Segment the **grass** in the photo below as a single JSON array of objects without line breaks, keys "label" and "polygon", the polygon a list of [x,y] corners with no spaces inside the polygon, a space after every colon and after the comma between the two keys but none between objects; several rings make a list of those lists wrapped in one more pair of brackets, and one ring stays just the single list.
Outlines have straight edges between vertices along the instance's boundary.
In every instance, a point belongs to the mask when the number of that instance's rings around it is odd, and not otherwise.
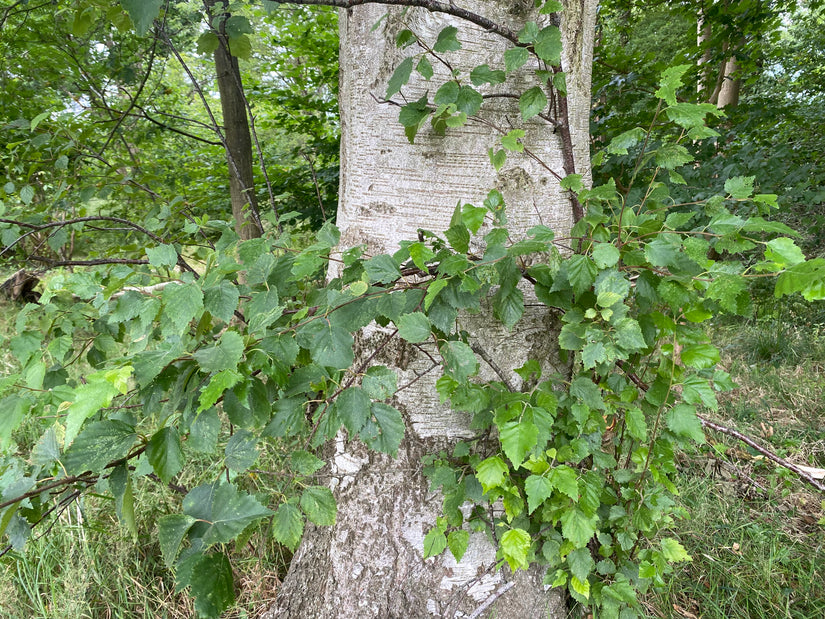
[{"label": "grass", "polygon": [[[730,438],[709,434],[709,444],[683,456],[679,481],[680,502],[692,515],[667,534],[677,537],[694,559],[679,570],[664,590],[649,595],[644,602],[650,616],[691,619],[749,619],[825,617],[825,498],[746,446]],[[716,325],[713,336],[722,349],[723,363],[741,387],[720,399],[720,410],[711,416],[755,439],[762,445],[794,463],[825,469],[825,327],[816,309],[769,316],[743,324]]]}]

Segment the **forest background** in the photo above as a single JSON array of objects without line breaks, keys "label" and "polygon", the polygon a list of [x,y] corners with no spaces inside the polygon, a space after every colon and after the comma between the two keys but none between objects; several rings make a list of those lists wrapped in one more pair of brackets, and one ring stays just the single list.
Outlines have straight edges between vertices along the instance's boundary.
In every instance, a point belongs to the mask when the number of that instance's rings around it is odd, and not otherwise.
[{"label": "forest background", "polygon": [[[206,17],[217,3],[176,3],[164,12],[162,25],[110,2],[8,2],[0,11],[0,155],[4,176],[0,190],[3,281],[22,269],[38,279],[11,279],[0,322],[4,344],[0,436],[0,530],[4,535],[0,571],[0,614],[11,617],[151,616],[162,606],[170,617],[192,616],[194,601],[169,568],[176,558],[157,536],[157,521],[175,510],[188,492],[223,475],[245,490],[229,499],[248,510],[224,545],[234,583],[225,597],[226,616],[256,616],[273,600],[307,520],[322,525],[334,519],[334,508],[311,476],[321,466],[312,449],[284,450],[293,435],[255,416],[252,398],[273,399],[267,392],[222,397],[232,378],[222,357],[237,354],[229,337],[194,358],[227,381],[213,389],[231,423],[214,422],[182,439],[162,424],[146,434],[145,457],[135,453],[135,475],[101,481],[83,472],[90,462],[83,454],[71,481],[43,500],[11,501],[32,491],[38,474],[60,480],[61,442],[61,385],[80,385],[124,354],[124,334],[114,324],[139,318],[124,286],[150,288],[190,264],[203,273],[232,228],[245,240],[262,234],[280,251],[301,253],[304,263],[290,315],[306,313],[334,235],[324,224],[335,220],[339,160],[337,15],[335,10],[233,2],[223,23]],[[623,150],[614,139],[655,123],[662,71],[687,64],[679,101],[709,103],[725,112],[707,121],[719,135],[688,144],[689,159],[673,167],[671,196],[683,204],[729,192],[728,179],[740,177],[755,195],[778,195],[770,217],[802,233],[796,242],[809,261],[821,257],[825,195],[825,38],[823,9],[816,2],[635,2],[614,0],[600,3],[591,122],[594,186],[614,180],[619,192],[630,193],[646,141],[633,141]],[[693,557],[638,600],[644,614],[667,617],[814,617],[825,613],[818,556],[825,538],[822,494],[736,437],[711,433],[703,445],[686,445],[677,457],[679,504],[692,516],[661,529]],[[825,467],[821,393],[825,355],[822,308],[797,294],[777,298],[764,277],[749,282],[744,319],[719,317],[706,323],[738,388],[721,396],[716,417],[773,453],[814,473]],[[235,152],[227,96],[217,77],[221,37],[230,42],[229,85],[244,84],[234,112],[249,132],[249,144]],[[106,419],[129,424],[128,376],[114,372],[88,397],[112,412]],[[232,320],[232,291],[217,281],[211,302],[212,313]],[[121,296],[106,318],[95,299],[101,290]],[[266,311],[271,298],[261,298],[259,330],[282,318]],[[124,431],[103,456],[108,466],[131,433]],[[37,409],[32,394],[58,390],[54,402]],[[245,173],[254,193],[231,186]],[[134,367],[139,380],[153,380],[150,367]],[[146,358],[147,365],[170,362],[175,356]],[[756,260],[752,248],[741,247],[742,261]],[[46,311],[31,303],[33,285]]]}]

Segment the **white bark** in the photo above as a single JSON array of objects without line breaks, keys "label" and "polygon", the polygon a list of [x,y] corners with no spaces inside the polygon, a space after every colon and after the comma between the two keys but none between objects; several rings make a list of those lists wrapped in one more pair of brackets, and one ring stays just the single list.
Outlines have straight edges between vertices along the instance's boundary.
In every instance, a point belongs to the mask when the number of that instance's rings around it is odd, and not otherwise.
[{"label": "white bark", "polygon": [[[457,564],[449,553],[423,561],[423,538],[441,512],[441,495],[431,491],[421,472],[420,458],[469,433],[469,418],[440,405],[434,387],[436,376],[428,357],[398,340],[378,353],[374,362],[396,368],[401,386],[414,383],[398,393],[394,403],[405,416],[407,434],[396,459],[370,452],[359,443],[340,437],[328,455],[339,511],[334,527],[310,529],[296,554],[271,617],[313,618],[470,617],[510,581],[515,584],[477,615],[513,619],[565,615],[561,595],[541,585],[542,570],[517,574],[496,570],[495,548],[483,534],[473,534],[467,555]],[[497,174],[488,159],[488,148],[498,148],[498,135],[486,124],[474,121],[438,137],[426,123],[411,147],[398,120],[398,107],[376,102],[384,95],[388,78],[403,57],[416,51],[395,49],[395,34],[406,26],[431,43],[446,24],[456,24],[463,49],[443,55],[466,75],[480,63],[503,69],[504,41],[469,24],[421,10],[390,9],[378,30],[370,30],[387,10],[371,4],[341,13],[341,76],[340,99],[342,128],[341,183],[338,222],[344,247],[366,243],[369,253],[393,252],[401,240],[415,238],[417,228],[444,231],[458,201],[481,204],[490,189],[497,188],[504,194],[512,236],[517,239],[531,226],[542,222],[566,237],[572,223],[571,203],[552,174],[529,156],[510,153],[506,165]],[[589,179],[588,120],[596,0],[569,0],[562,23],[572,133],[577,171]],[[462,326],[516,385],[520,379],[511,370],[532,356],[553,365],[549,335],[554,323],[547,313],[532,309],[511,333],[495,323],[489,312],[462,318]],[[486,122],[506,128],[522,127],[528,132],[524,142],[548,167],[564,177],[561,140],[545,121],[521,122],[516,99],[497,98],[486,101],[481,113]],[[532,0],[468,0],[460,5],[519,30],[526,20],[536,18]],[[448,73],[440,66],[429,84],[418,76],[402,91],[406,100],[416,100],[428,89],[432,94]],[[370,327],[358,339],[358,351],[368,355],[387,335],[377,327]],[[482,360],[481,378],[499,380],[494,370]],[[517,92],[509,83],[483,92]],[[519,78],[524,89],[534,85],[527,71]],[[437,358],[435,346],[427,352]]]}]

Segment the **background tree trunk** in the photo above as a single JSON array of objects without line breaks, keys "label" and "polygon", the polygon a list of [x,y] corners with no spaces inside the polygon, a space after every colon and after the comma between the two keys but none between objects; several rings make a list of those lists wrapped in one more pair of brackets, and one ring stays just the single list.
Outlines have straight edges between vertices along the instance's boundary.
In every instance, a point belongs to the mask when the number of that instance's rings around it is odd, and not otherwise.
[{"label": "background tree trunk", "polygon": [[[404,415],[408,430],[396,459],[369,451],[364,446],[341,435],[327,454],[339,511],[334,527],[309,528],[292,562],[275,607],[265,616],[319,619],[345,617],[373,618],[468,617],[511,580],[515,584],[481,615],[513,619],[564,616],[563,595],[542,585],[543,569],[514,574],[496,570],[495,548],[481,532],[472,534],[469,549],[459,564],[448,554],[423,560],[423,538],[441,512],[442,498],[422,475],[421,458],[471,434],[468,417],[439,404],[434,384],[438,376],[427,356],[396,338],[373,361],[397,369],[401,390],[393,403]],[[446,55],[452,66],[465,72],[482,63],[502,69],[503,40],[470,24],[421,10],[388,9],[368,4],[341,13],[341,183],[338,216],[342,248],[366,242],[369,253],[392,252],[402,239],[414,239],[419,226],[438,232],[447,228],[457,201],[481,203],[491,188],[498,188],[505,197],[511,232],[516,239],[532,225],[542,223],[555,229],[558,237],[566,237],[572,223],[571,203],[552,174],[530,157],[510,153],[505,166],[497,174],[488,159],[488,148],[498,148],[498,134],[485,124],[473,121],[442,136],[435,135],[426,123],[411,146],[398,122],[398,107],[379,103],[394,68],[410,50],[398,50],[393,42],[399,29],[408,28],[431,43],[446,24],[456,24],[463,49]],[[589,178],[588,128],[590,101],[590,81],[596,0],[569,0],[562,20],[573,148],[577,171]],[[473,335],[471,341],[509,373],[513,385],[521,381],[511,370],[533,357],[553,366],[552,316],[530,307],[523,320],[509,333],[487,312],[461,319],[461,327]],[[564,177],[561,136],[542,120],[521,123],[517,102],[505,97],[488,100],[480,114],[488,124],[526,129],[525,144],[549,167]],[[528,19],[539,20],[531,0],[472,0],[461,5],[518,30]],[[426,90],[434,91],[449,74],[440,66],[430,83],[416,78],[402,91],[407,100],[417,100]],[[375,325],[364,330],[356,341],[358,356],[365,359],[388,335]],[[518,77],[518,89],[532,87],[532,70]],[[493,370],[482,362],[482,379],[499,380]],[[510,81],[499,88],[511,93],[514,88]],[[370,30],[388,12],[378,29]]]},{"label": "background tree trunk", "polygon": [[[229,169],[231,205],[236,231],[243,240],[259,237],[262,232],[255,217],[257,210],[257,202],[254,185],[252,142],[243,91],[238,59],[230,53],[229,41],[225,29],[225,24],[228,14],[223,14],[217,34],[220,43],[214,53],[216,74],[222,110],[227,163]],[[209,0],[207,5],[210,9],[215,9],[215,14],[220,15],[226,11],[226,0]]]}]

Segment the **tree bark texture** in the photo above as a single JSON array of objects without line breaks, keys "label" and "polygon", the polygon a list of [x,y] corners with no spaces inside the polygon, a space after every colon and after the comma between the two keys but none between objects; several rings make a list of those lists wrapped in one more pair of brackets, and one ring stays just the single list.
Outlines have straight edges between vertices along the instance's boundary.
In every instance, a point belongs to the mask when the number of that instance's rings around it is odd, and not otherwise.
[{"label": "tree bark texture", "polygon": [[[501,617],[516,619],[565,616],[562,594],[542,585],[543,569],[522,572],[496,571],[495,548],[484,533],[472,533],[467,554],[457,563],[449,553],[423,560],[423,539],[442,510],[442,495],[432,490],[422,473],[421,458],[471,434],[468,417],[439,403],[434,384],[439,374],[432,361],[439,353],[434,344],[418,349],[396,338],[381,348],[390,333],[373,324],[356,337],[356,358],[364,359],[381,346],[373,361],[396,369],[400,388],[393,403],[405,417],[407,432],[396,459],[372,452],[342,432],[329,448],[329,470],[339,509],[335,526],[308,528],[268,618],[352,618]],[[479,119],[439,137],[426,123],[411,146],[398,122],[398,107],[379,102],[397,64],[416,47],[398,50],[393,42],[398,31],[407,27],[431,44],[445,25],[457,25],[462,49],[444,56],[465,77],[473,67],[486,63],[492,68],[503,68],[503,39],[455,19],[417,9],[406,10],[369,5],[341,12],[340,101],[342,130],[340,199],[338,217],[342,248],[366,243],[368,254],[394,251],[402,239],[415,239],[418,227],[440,232],[446,229],[458,201],[480,204],[494,187],[503,194],[514,241],[539,222],[555,229],[557,237],[567,236],[572,222],[571,202],[552,173],[525,153],[511,153],[498,174],[488,161],[488,148],[499,149],[497,127],[526,129],[525,146],[548,167],[563,177],[562,139],[545,120],[521,121],[516,98],[498,97],[486,100]],[[460,318],[460,328],[471,334],[470,343],[480,352],[481,380],[501,380],[501,372],[517,387],[521,380],[512,370],[533,357],[548,367],[562,368],[553,343],[554,317],[537,307],[528,307],[524,319],[509,332],[494,320],[490,311]],[[573,154],[577,171],[589,178],[588,131],[591,70],[596,0],[569,0],[562,18],[563,67],[567,73]],[[461,6],[519,30],[527,20],[545,20],[533,10],[533,0],[466,0]],[[409,102],[435,90],[450,74],[442,65],[429,82],[415,76],[401,94]],[[518,76],[520,92],[534,85],[534,72],[527,70]],[[509,84],[482,89],[483,94],[515,92]]]},{"label": "tree bark texture", "polygon": [[[217,82],[220,96],[223,120],[225,149],[229,172],[231,205],[236,231],[242,240],[260,237],[262,232],[254,215],[257,210],[257,202],[254,186],[252,143],[237,56],[231,56],[228,39],[225,32],[225,20],[222,20],[220,29],[217,33],[220,43],[214,53]],[[219,12],[225,8],[224,0],[212,0],[209,4],[210,8],[214,7]]]}]

